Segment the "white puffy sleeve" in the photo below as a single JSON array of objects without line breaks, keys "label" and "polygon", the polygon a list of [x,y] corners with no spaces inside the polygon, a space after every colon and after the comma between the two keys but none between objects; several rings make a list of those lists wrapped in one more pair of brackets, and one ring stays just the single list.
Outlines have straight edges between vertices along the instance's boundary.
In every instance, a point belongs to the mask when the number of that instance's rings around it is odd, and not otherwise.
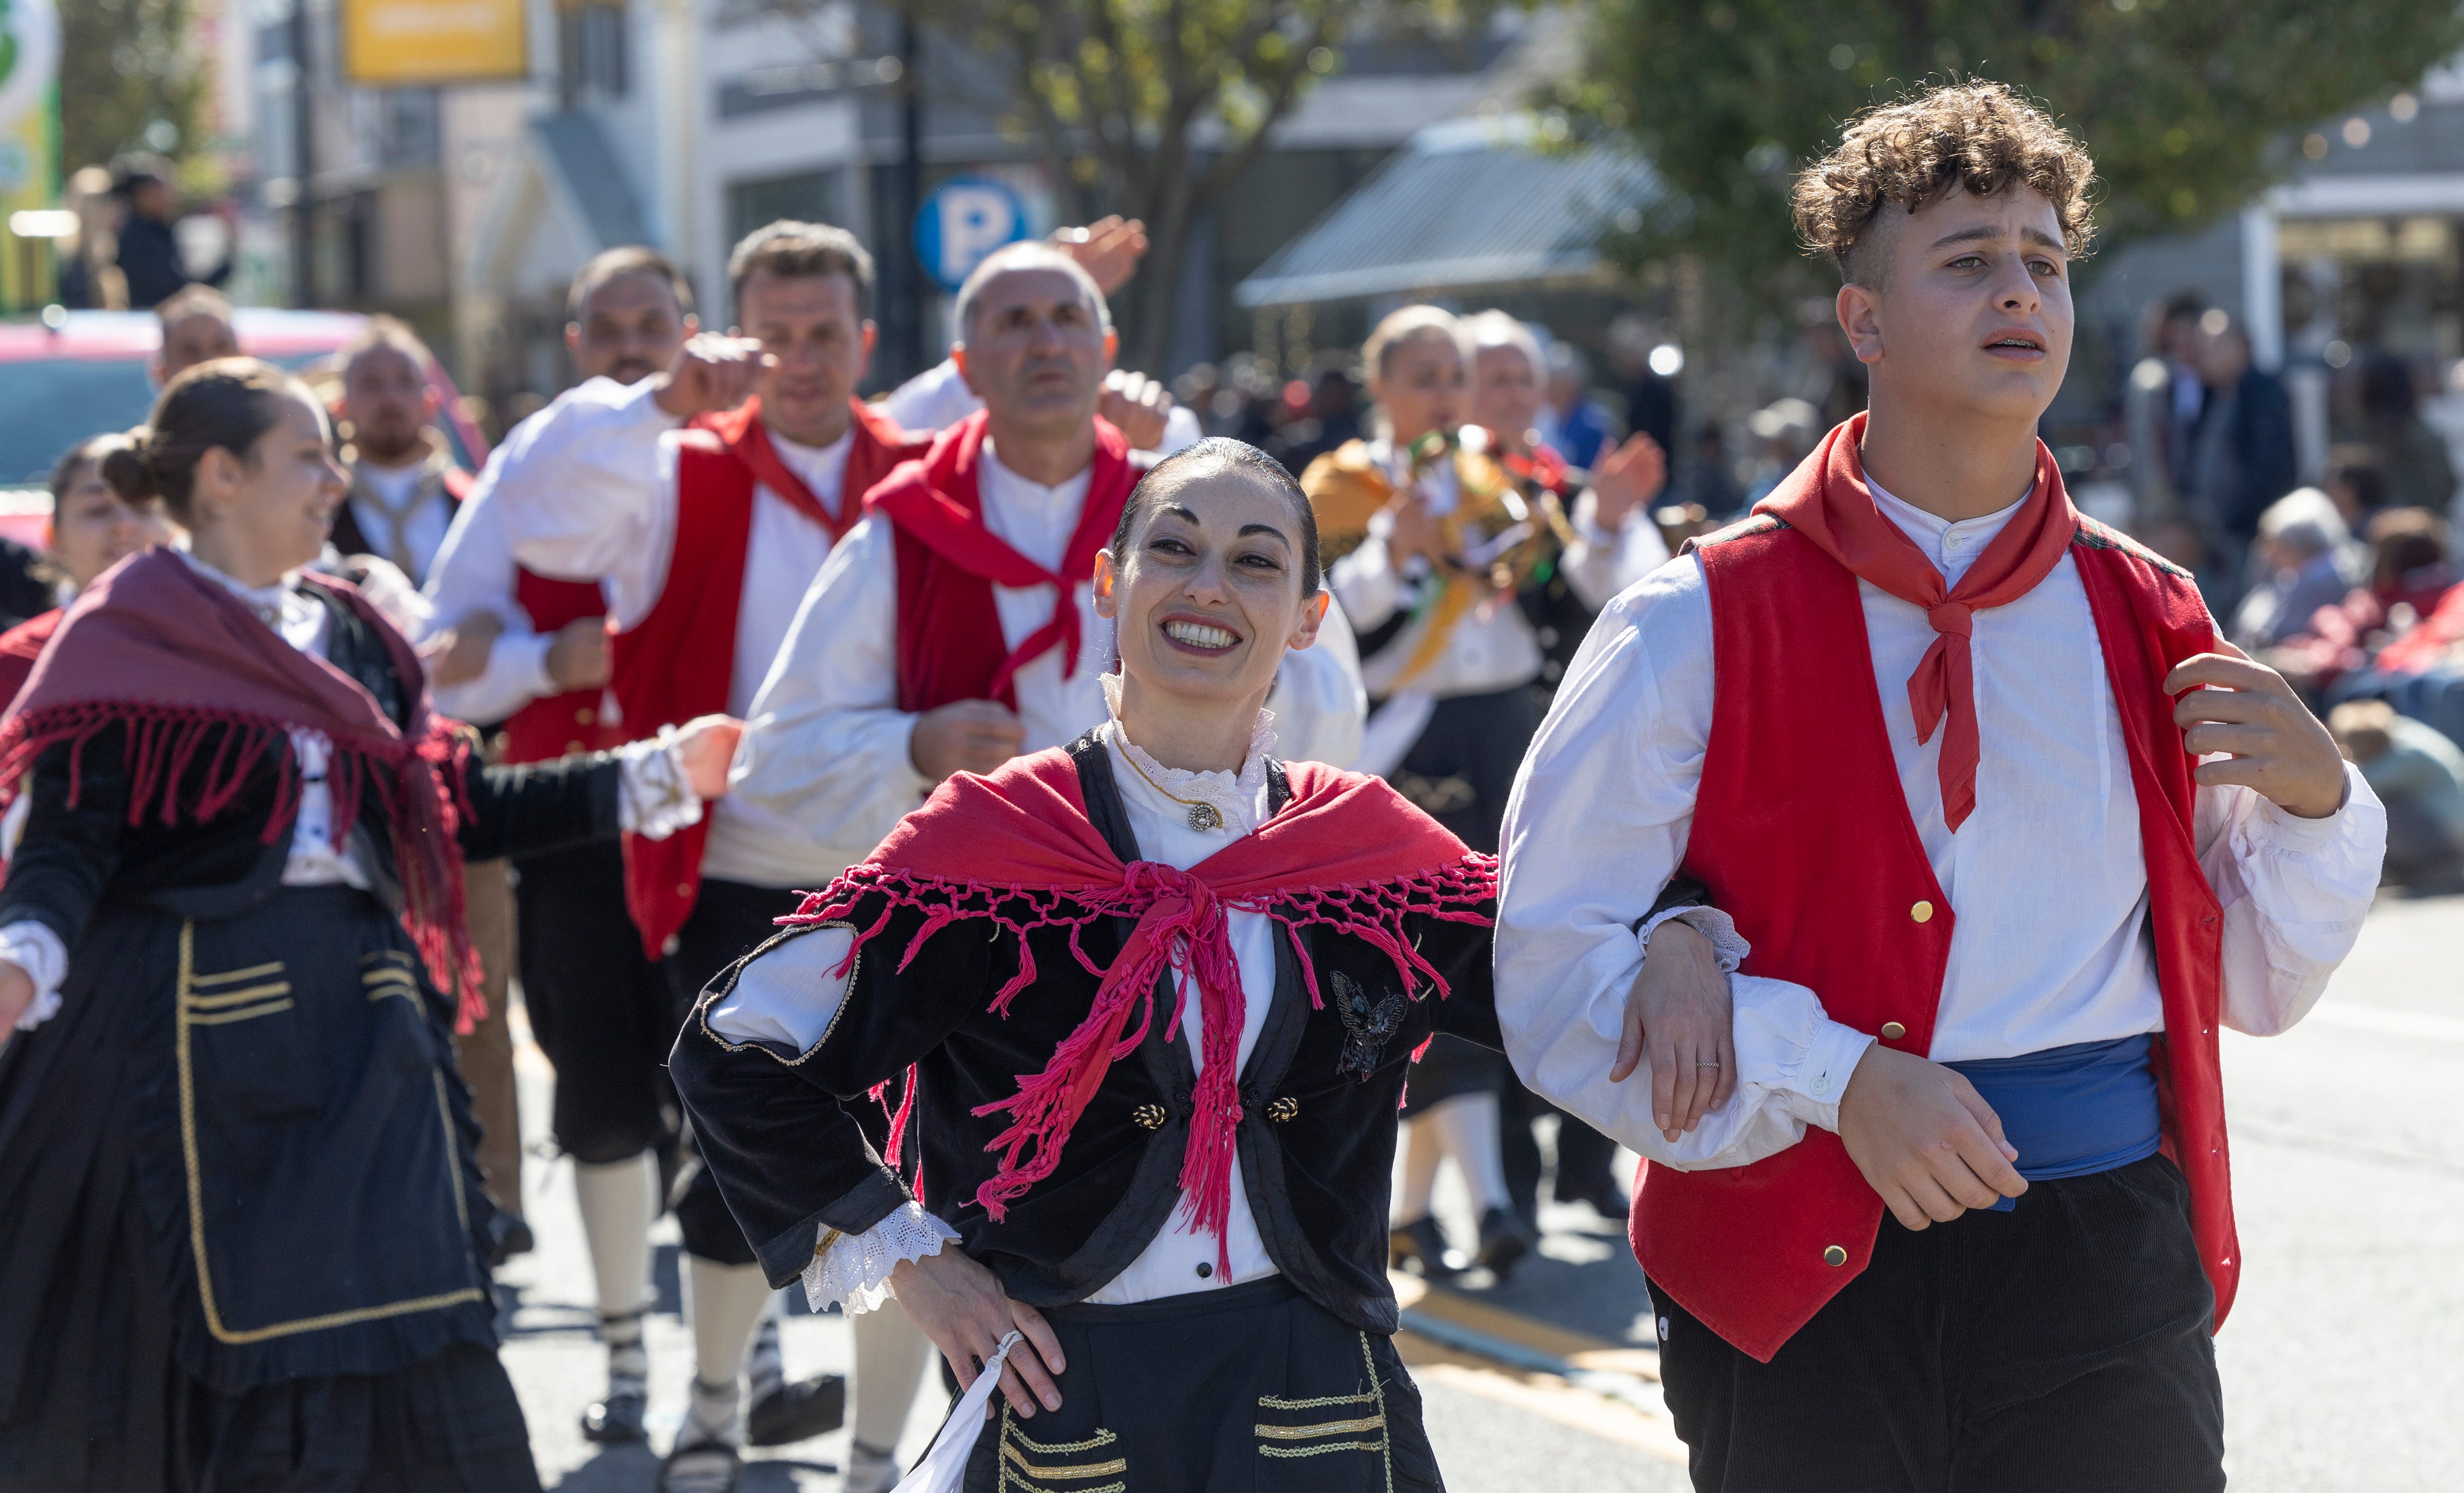
[{"label": "white puffy sleeve", "polygon": [[1689,1170],[1741,1166],[1794,1145],[1809,1123],[1836,1129],[1837,1101],[1871,1037],[1828,1020],[1815,992],[1790,982],[1733,974],[1746,946],[1704,916],[1730,977],[1739,1080],[1728,1100],[1672,1146],[1651,1121],[1649,1070],[1609,1083],[1629,994],[1643,964],[1652,908],[1683,858],[1713,711],[1709,603],[1698,561],[1688,556],[1664,565],[1609,604],[1578,653],[1525,761],[1507,812],[1497,931],[1496,1005],[1508,1054],[1525,1082],[1540,1094],[1654,1161]]},{"label": "white puffy sleeve", "polygon": [[675,537],[674,454],[666,438],[681,424],[657,406],[655,379],[627,386],[600,377],[568,391],[516,431],[507,443],[494,487],[513,558],[540,575],[605,582],[618,627],[631,627],[649,612],[663,585]]},{"label": "white puffy sleeve", "polygon": [[2345,764],[2346,801],[2336,814],[2318,821],[2294,817],[2248,787],[2233,785],[2198,788],[2194,819],[2201,865],[2224,910],[2222,1021],[2235,1030],[2262,1036],[2280,1034],[2314,1007],[2335,969],[2351,950],[2376,891],[2386,846],[2387,812],[2356,766]]}]

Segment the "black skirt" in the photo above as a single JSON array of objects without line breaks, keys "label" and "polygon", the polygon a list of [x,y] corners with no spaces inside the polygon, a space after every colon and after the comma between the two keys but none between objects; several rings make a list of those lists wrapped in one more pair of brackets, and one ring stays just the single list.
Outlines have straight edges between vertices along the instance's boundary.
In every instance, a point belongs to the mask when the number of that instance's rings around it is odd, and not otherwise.
[{"label": "black skirt", "polygon": [[1387,1337],[1349,1327],[1306,1299],[1281,1276],[1231,1287],[1130,1306],[1067,1306],[1045,1310],[1068,1366],[1058,1381],[1063,1407],[1022,1420],[1005,1403],[976,1442],[963,1483],[967,1493],[1442,1493],[1442,1483],[1424,1430],[1419,1394]]},{"label": "black skirt", "polygon": [[335,887],[291,889],[241,916],[206,922],[126,901],[106,903],[72,955],[60,1015],[0,1049],[0,1490],[246,1488],[531,1490],[538,1486],[517,1405],[495,1354],[494,1300],[481,1251],[491,1219],[473,1153],[477,1133],[446,1034],[447,1006],[429,984],[400,922],[362,891]]}]

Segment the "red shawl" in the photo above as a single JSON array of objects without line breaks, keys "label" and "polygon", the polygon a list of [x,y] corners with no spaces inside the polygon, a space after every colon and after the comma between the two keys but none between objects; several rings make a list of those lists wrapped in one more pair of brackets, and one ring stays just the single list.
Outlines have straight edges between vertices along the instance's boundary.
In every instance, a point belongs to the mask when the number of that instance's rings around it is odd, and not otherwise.
[{"label": "red shawl", "polygon": [[1973,610],[2006,605],[2025,595],[2056,566],[2080,527],[2066,493],[2057,461],[2038,440],[2035,484],[2020,507],[1952,589],[1930,559],[1877,508],[1858,453],[1868,416],[1861,412],[1834,428],[1813,454],[1754,507],[1754,512],[1778,517],[1859,579],[1927,612],[1937,636],[1906,684],[1920,745],[1947,722],[1937,766],[1946,823],[1954,833],[1973,810],[1981,746],[1974,706],[1970,641]]},{"label": "red shawl", "polygon": [[[1127,496],[1141,474],[1119,429],[1095,417],[1095,449],[1078,521],[1058,569],[1048,570],[1019,552],[985,526],[978,474],[990,416],[980,410],[941,433],[920,460],[904,463],[866,496],[866,509],[883,513],[895,528],[898,569],[898,667],[900,710],[918,713],[962,698],[990,698],[1015,707],[1014,675],[1030,661],[1059,647],[1065,679],[1082,664],[1081,619],[1074,589],[1091,577],[1093,558],[1111,538]],[[1057,599],[1050,622],[1007,651],[991,590],[995,585],[1013,588],[1050,585]]]},{"label": "red shawl", "polygon": [[[841,919],[870,891],[888,894],[883,914],[857,934],[843,974],[898,907],[923,908],[930,914],[903,955],[902,968],[934,934],[953,922],[979,918],[1018,938],[1019,972],[993,996],[989,1010],[1001,1016],[1038,976],[1026,932],[1046,925],[1071,928],[1070,950],[1101,982],[1089,1012],[1042,1072],[1023,1078],[1017,1095],[980,1107],[976,1113],[1006,1112],[1014,1123],[992,1142],[1002,1163],[974,1198],[998,1221],[1011,1200],[1052,1173],[1070,1131],[1114,1062],[1134,1050],[1153,1022],[1156,981],[1168,966],[1176,977],[1166,1036],[1175,1036],[1190,978],[1198,983],[1205,1055],[1180,1181],[1192,1224],[1217,1233],[1221,1267],[1227,1270],[1230,1179],[1240,1109],[1237,1058],[1245,1004],[1224,916],[1229,909],[1268,914],[1283,924],[1299,957],[1313,1008],[1323,1004],[1301,929],[1315,923],[1368,941],[1391,956],[1409,996],[1424,982],[1445,995],[1446,982],[1415,948],[1404,919],[1413,912],[1485,925],[1495,886],[1495,858],[1475,853],[1379,779],[1306,761],[1285,764],[1293,797],[1272,820],[1185,872],[1153,861],[1122,865],[1089,820],[1074,763],[1064,749],[1015,758],[988,777],[957,774],[895,828],[871,855],[781,922],[791,927]],[[1137,924],[1108,971],[1080,952],[1079,932],[1108,916],[1134,917]],[[1139,1022],[1125,1034],[1133,1006]]]},{"label": "red shawl", "polygon": [[[78,748],[112,724],[125,725],[129,823],[205,823],[231,807],[253,770],[270,756],[276,768],[276,799],[263,834],[269,845],[290,831],[301,787],[286,736],[293,728],[319,731],[333,743],[327,777],[335,846],[344,845],[367,796],[373,795],[390,829],[407,922],[438,988],[458,992],[461,1030],[486,1014],[479,967],[466,927],[461,857],[455,833],[467,806],[460,795],[470,738],[429,706],[416,651],[353,586],[306,572],[301,579],[329,591],[382,640],[405,687],[419,689],[407,732],[398,728],[365,689],[326,661],[296,650],[226,589],[170,551],[154,547],[121,561],[91,585],[69,608],[41,661],[0,722],[0,806],[14,801],[39,753],[61,741]],[[68,802],[74,806],[80,788],[73,761]]]}]

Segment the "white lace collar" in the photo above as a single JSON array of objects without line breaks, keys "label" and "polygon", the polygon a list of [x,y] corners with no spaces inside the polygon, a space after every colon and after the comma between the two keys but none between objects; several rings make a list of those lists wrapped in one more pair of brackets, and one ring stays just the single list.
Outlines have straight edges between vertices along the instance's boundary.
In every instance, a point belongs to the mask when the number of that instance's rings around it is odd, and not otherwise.
[{"label": "white lace collar", "polygon": [[1209,803],[1219,810],[1226,832],[1243,833],[1262,813],[1265,787],[1266,762],[1276,743],[1272,712],[1260,710],[1240,773],[1221,771],[1197,771],[1165,767],[1144,749],[1129,739],[1120,719],[1121,678],[1116,671],[1100,675],[1110,717],[1103,727],[1107,738],[1158,791],[1177,801]]},{"label": "white lace collar", "polygon": [[253,612],[271,625],[277,625],[297,582],[297,571],[287,572],[273,584],[265,586],[252,585],[226,573],[185,549],[174,550],[192,569],[224,587]]}]

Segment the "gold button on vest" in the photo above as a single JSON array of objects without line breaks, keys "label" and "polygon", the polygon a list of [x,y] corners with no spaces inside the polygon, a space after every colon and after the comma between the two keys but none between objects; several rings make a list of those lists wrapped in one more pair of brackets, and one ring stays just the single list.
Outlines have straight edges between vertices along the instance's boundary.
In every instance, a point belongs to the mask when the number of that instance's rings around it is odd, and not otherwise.
[{"label": "gold button on vest", "polygon": [[1834,1244],[1825,1248],[1822,1259],[1826,1264],[1836,1267],[1842,1266],[1846,1263],[1848,1257],[1847,1251],[1841,1246]]},{"label": "gold button on vest", "polygon": [[1934,913],[1933,905],[1928,901],[1922,900],[1915,903],[1910,910],[1910,915],[1913,921],[1923,923],[1929,921]]},{"label": "gold button on vest", "polygon": [[1883,1039],[1895,1041],[1905,1036],[1906,1029],[1903,1023],[1896,1021],[1888,1021],[1881,1027],[1880,1034]]}]

